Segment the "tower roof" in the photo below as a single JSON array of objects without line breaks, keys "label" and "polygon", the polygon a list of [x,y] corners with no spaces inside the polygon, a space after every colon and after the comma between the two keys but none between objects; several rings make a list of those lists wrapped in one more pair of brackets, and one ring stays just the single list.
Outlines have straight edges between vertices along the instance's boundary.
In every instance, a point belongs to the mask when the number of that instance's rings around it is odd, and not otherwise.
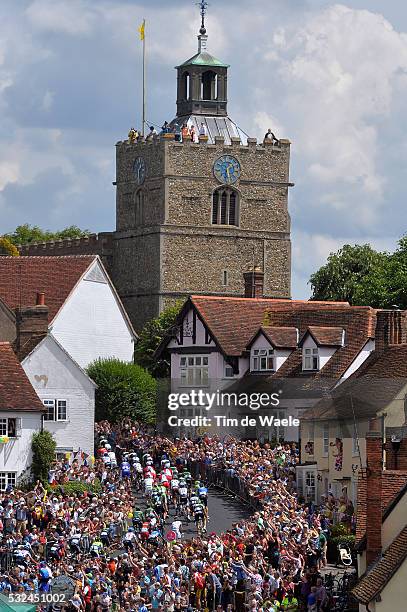
[{"label": "tower roof", "polygon": [[195,65],[202,66],[207,66],[228,68],[230,66],[227,64],[225,64],[216,58],[205,51],[199,52],[189,59],[183,63],[176,67],[178,68]]}]

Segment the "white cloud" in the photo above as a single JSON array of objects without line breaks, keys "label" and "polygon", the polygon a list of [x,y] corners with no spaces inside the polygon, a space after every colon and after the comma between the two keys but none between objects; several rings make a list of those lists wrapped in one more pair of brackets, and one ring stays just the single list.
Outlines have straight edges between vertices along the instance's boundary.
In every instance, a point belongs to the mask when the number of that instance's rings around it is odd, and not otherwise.
[{"label": "white cloud", "polygon": [[49,90],[47,90],[44,95],[43,97],[42,104],[42,109],[46,112],[50,110],[52,106],[54,101],[55,94],[56,93]]},{"label": "white cloud", "polygon": [[79,0],[34,0],[26,10],[26,15],[33,27],[40,30],[67,34],[75,36],[77,35],[81,36],[91,34],[95,25],[95,18],[94,11],[88,9],[86,3]]},{"label": "white cloud", "polygon": [[7,184],[17,182],[19,175],[19,164],[7,161],[0,161],[0,193]]},{"label": "white cloud", "polygon": [[[313,13],[301,27],[279,29],[274,33],[272,46],[269,52],[270,72],[278,69],[281,80],[285,83],[284,104],[292,123],[286,126],[293,131],[292,137],[308,171],[308,180],[321,185],[321,200],[313,205],[323,204],[325,190],[331,195],[333,207],[355,211],[355,197],[360,207],[360,220],[366,229],[378,222],[387,180],[379,161],[382,142],[381,122],[385,122],[391,112],[394,96],[405,92],[405,74],[407,70],[407,35],[397,32],[383,16],[364,10],[356,10],[337,4],[317,13]],[[354,196],[345,200],[343,190],[347,185],[352,187]]]}]

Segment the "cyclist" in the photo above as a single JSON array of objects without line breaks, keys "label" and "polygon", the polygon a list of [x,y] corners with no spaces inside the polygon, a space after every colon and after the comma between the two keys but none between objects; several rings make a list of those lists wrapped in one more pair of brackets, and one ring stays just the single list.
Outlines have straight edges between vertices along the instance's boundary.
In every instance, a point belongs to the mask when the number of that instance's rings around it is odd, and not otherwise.
[{"label": "cyclist", "polygon": [[203,506],[204,506],[206,519],[208,519],[208,488],[202,485],[198,488],[198,495],[199,499]]},{"label": "cyclist", "polygon": [[176,520],[172,522],[171,528],[174,532],[176,535],[176,539],[179,540],[182,538],[181,529],[182,523],[180,520]]},{"label": "cyclist", "polygon": [[140,531],[143,521],[143,513],[139,507],[136,507],[133,511],[133,526],[136,530]]},{"label": "cyclist", "polygon": [[181,509],[184,513],[187,517],[188,515],[188,491],[185,480],[180,480],[179,483],[179,502]]},{"label": "cyclist", "polygon": [[199,535],[201,531],[205,532],[206,530],[206,520],[204,506],[199,502],[195,504],[193,508],[194,518],[195,524]]},{"label": "cyclist", "polygon": [[127,553],[129,550],[133,550],[136,539],[135,531],[133,527],[129,527],[127,532],[124,536],[123,540],[123,544]]}]

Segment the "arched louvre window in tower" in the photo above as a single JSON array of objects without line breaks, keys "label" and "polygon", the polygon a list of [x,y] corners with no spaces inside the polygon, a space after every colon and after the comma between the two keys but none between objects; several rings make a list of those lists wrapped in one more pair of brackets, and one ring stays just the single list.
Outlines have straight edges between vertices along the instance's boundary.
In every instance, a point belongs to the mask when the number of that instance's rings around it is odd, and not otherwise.
[{"label": "arched louvre window in tower", "polygon": [[216,190],[213,195],[212,208],[212,224],[221,225],[230,225],[237,226],[239,225],[238,218],[238,194],[229,187],[221,187]]}]

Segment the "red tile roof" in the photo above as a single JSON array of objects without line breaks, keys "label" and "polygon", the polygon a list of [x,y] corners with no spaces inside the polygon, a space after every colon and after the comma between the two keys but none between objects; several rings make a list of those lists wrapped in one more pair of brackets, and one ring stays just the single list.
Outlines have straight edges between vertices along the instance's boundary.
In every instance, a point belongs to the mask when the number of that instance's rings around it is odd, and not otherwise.
[{"label": "red tile roof", "polygon": [[[389,546],[375,565],[373,565],[359,581],[357,585],[351,592],[354,597],[361,603],[366,605],[377,597],[388,583],[407,557],[407,527],[406,525]],[[401,609],[398,605],[396,609]]]},{"label": "red tile roof", "polygon": [[249,343],[248,348],[257,337],[258,337],[259,333],[263,333],[264,335],[273,346],[277,348],[296,348],[298,340],[298,333],[296,327],[272,327],[262,326],[255,335]]},{"label": "red tile roof", "polygon": [[44,407],[31,384],[15,354],[9,342],[0,342],[0,410],[44,411]]},{"label": "red tile roof", "polygon": [[[407,471],[401,470],[384,470],[382,473],[382,514],[384,514],[389,506],[395,499],[403,488],[407,483]],[[356,541],[357,546],[364,537],[366,532],[366,517],[367,495],[367,480],[365,471],[360,473],[358,482],[357,505]]]},{"label": "red tile roof", "polygon": [[355,410],[358,419],[369,418],[374,416],[407,385],[407,343],[398,345],[390,345],[382,351],[373,351],[358,369],[338,387],[332,392],[332,396],[321,399],[317,404],[302,415],[304,419],[352,418]]},{"label": "red tile roof", "polygon": [[314,339],[317,345],[322,346],[342,346],[343,342],[343,334],[344,330],[340,327],[331,327],[309,326],[307,330],[311,335]]},{"label": "red tile roof", "polygon": [[49,322],[51,323],[80,279],[95,259],[95,255],[80,255],[76,256],[36,256],[0,257],[0,297],[11,310],[19,306],[26,307],[35,305],[37,292],[44,292],[46,305],[49,309]]},{"label": "red tile roof", "polygon": [[[369,307],[351,306],[345,302],[294,301],[274,299],[234,298],[199,296],[191,296],[190,300],[223,352],[229,356],[240,356],[261,325],[268,328],[279,327],[297,327],[301,337],[310,326],[326,328],[334,328],[336,336],[338,328],[345,330],[345,345],[340,347],[322,369],[313,376],[317,378],[337,379],[346,371],[369,338],[374,336],[375,320],[375,310]],[[292,352],[276,374],[279,378],[289,376],[303,376],[302,367],[301,349],[299,348]]]}]

